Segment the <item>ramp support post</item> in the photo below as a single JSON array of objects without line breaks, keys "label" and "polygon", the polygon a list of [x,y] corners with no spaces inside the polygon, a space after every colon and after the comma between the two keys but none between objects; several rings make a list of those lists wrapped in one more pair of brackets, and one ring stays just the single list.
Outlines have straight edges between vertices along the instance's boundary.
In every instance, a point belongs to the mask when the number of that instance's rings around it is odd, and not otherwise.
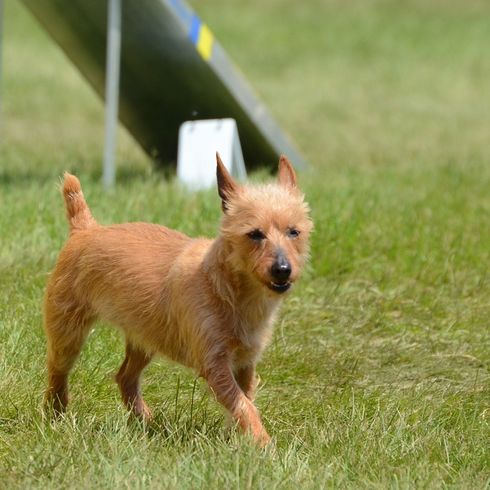
[{"label": "ramp support post", "polygon": [[107,38],[106,61],[106,73],[105,96],[106,101],[105,128],[105,139],[103,177],[103,184],[106,189],[114,186],[115,182],[115,157],[118,115],[119,86],[120,68],[121,34],[121,0],[108,0],[108,15]]},{"label": "ramp support post", "polygon": [[3,65],[2,67],[3,60],[2,56],[3,46],[3,0],[0,0],[0,128],[1,130],[2,122],[2,79],[3,69],[2,71]]}]

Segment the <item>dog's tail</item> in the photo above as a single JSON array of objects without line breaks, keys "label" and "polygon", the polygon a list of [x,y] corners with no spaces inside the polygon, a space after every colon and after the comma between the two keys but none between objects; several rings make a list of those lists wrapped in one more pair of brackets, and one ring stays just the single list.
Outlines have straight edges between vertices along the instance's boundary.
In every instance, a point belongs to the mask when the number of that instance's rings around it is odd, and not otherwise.
[{"label": "dog's tail", "polygon": [[65,171],[62,190],[65,202],[67,217],[70,227],[70,232],[79,231],[97,224],[92,215],[84,198],[80,183],[77,177],[66,172]]}]

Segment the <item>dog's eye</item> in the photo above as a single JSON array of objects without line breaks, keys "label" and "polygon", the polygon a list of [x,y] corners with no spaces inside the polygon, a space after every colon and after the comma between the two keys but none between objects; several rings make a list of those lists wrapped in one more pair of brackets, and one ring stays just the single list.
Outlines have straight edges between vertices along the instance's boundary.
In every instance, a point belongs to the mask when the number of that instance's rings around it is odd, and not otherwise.
[{"label": "dog's eye", "polygon": [[296,238],[300,235],[300,231],[294,228],[289,228],[287,232],[287,236],[290,238]]},{"label": "dog's eye", "polygon": [[265,235],[261,230],[257,229],[254,230],[246,234],[251,240],[259,242],[260,241],[264,239],[265,239]]}]

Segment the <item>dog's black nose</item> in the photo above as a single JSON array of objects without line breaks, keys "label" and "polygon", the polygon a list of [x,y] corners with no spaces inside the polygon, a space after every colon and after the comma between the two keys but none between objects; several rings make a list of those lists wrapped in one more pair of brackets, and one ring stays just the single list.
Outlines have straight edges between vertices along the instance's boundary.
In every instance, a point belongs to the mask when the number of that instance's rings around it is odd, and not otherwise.
[{"label": "dog's black nose", "polygon": [[291,273],[291,266],[287,259],[282,255],[280,255],[273,264],[271,268],[271,274],[272,278],[280,282],[285,282],[290,277]]}]

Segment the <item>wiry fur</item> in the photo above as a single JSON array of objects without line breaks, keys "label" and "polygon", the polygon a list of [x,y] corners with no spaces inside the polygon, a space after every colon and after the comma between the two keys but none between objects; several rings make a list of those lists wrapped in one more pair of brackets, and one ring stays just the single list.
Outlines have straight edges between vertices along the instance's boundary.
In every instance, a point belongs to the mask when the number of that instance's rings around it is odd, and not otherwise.
[{"label": "wiry fur", "polygon": [[[48,341],[48,385],[46,400],[56,411],[63,411],[68,401],[67,378],[94,321],[101,318],[119,327],[126,336],[126,357],[116,377],[125,404],[136,415],[149,418],[151,414],[141,395],[140,374],[155,354],[162,354],[193,369],[207,381],[216,398],[231,414],[245,432],[250,432],[258,443],[265,444],[269,439],[253,402],[256,385],[255,365],[270,338],[274,315],[282,298],[280,293],[271,289],[271,268],[280,252],[291,264],[290,282],[297,280],[308,254],[308,236],[312,226],[303,196],[297,188],[294,171],[285,157],[280,159],[278,183],[255,186],[241,186],[231,178],[218,157],[218,186],[224,211],[220,232],[216,239],[190,238],[179,232],[155,224],[137,223],[103,226],[96,223],[84,199],[78,178],[65,173],[63,191],[71,235],[62,250],[48,284],[45,299],[45,329]],[[248,235],[253,230],[262,230],[265,236],[259,243]],[[296,238],[287,235],[293,227],[301,233]]]}]

